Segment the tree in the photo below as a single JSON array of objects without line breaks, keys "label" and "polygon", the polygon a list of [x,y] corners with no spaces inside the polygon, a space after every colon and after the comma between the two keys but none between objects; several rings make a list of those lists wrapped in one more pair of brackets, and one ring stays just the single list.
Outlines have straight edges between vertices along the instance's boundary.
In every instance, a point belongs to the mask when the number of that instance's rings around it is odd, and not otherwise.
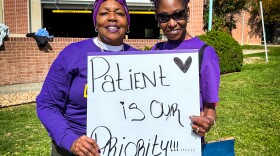
[{"label": "tree", "polygon": [[[246,5],[248,1],[244,0],[213,0],[213,12],[212,29],[215,30],[219,31],[223,31],[227,32],[231,34],[232,30],[235,29],[236,29],[236,22],[235,15],[240,14],[242,11],[247,9]],[[207,30],[209,13],[209,0],[206,0],[206,2],[204,8],[204,30]]]},{"label": "tree", "polygon": [[[266,24],[266,28],[268,36],[269,36],[268,39],[269,42],[274,42],[274,36],[280,36],[280,10],[279,12],[280,4],[280,0],[262,0],[262,1],[264,20]],[[251,11],[252,17],[250,20],[252,21],[257,19],[256,23],[257,22],[259,26],[259,27],[256,28],[260,28],[261,26],[261,19],[255,17],[260,17],[260,5],[259,0],[251,0],[250,7],[251,5]]]},{"label": "tree", "polygon": [[[265,20],[271,23],[279,23],[280,21],[280,14],[279,10],[280,4],[280,0],[263,0],[262,2],[263,6],[264,16]],[[258,9],[261,7],[259,7],[259,3],[256,4],[258,4],[258,8],[256,8],[254,9]]]}]

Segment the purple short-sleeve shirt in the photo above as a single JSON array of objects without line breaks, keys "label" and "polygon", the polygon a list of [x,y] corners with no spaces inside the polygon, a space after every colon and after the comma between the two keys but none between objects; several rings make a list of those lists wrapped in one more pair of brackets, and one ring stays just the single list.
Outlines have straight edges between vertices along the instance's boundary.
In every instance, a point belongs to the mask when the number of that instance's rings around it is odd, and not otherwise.
[{"label": "purple short-sleeve shirt", "polygon": [[[217,103],[219,100],[218,94],[219,88],[220,78],[220,74],[219,59],[216,53],[214,48],[210,46],[207,46],[204,51],[199,77],[200,77],[200,86],[201,100],[200,104],[201,112],[203,109],[203,103]],[[205,43],[197,37],[193,37],[192,39],[186,40],[185,40],[181,42],[170,41],[157,43],[155,46],[153,46],[152,50],[157,50],[155,49],[162,50],[184,49],[197,49],[199,50]]]}]

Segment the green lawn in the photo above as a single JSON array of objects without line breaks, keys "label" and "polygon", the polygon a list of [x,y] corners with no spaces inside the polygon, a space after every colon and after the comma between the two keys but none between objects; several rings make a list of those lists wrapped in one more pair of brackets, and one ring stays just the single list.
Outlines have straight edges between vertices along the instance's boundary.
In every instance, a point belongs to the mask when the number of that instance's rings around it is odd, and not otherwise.
[{"label": "green lawn", "polygon": [[14,107],[0,109],[0,156],[7,155],[7,156],[14,155],[28,155],[37,156],[41,155],[45,156],[46,155],[50,155],[50,140],[45,129],[41,124],[36,115],[35,104],[31,104],[33,105],[29,105]]},{"label": "green lawn", "polygon": [[[220,102],[217,109],[218,111],[218,119],[217,126],[220,137],[227,137],[231,136],[236,138],[235,151],[237,155],[250,156],[248,155],[259,156],[278,156],[280,152],[280,105],[280,47],[276,48],[271,47],[268,55],[270,60],[267,64],[265,61],[265,53],[246,55],[244,57],[256,58],[257,57],[262,57],[263,61],[258,60],[256,63],[244,65],[242,72],[225,75],[223,75],[221,79],[220,96]],[[208,140],[215,139],[212,131],[209,135]]]},{"label": "green lawn", "polygon": [[[280,47],[269,47],[269,62],[265,63],[265,57],[264,53],[247,55],[245,57],[255,58],[260,57],[263,59],[251,64],[244,65],[242,72],[223,75],[221,79],[220,97],[220,101],[217,109],[218,113],[217,129],[219,133],[219,137],[235,137],[235,151],[237,156],[278,156],[280,152],[280,103]],[[0,109],[0,155],[50,155],[50,140],[44,128],[36,117],[35,104],[22,106],[14,107]],[[217,138],[212,131],[207,135],[207,140],[213,140]]]}]

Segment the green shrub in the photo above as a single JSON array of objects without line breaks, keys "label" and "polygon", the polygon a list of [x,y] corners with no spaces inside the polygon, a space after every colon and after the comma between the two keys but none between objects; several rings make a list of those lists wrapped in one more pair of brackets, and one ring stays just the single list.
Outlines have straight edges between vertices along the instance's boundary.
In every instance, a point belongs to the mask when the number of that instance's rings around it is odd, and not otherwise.
[{"label": "green shrub", "polygon": [[241,46],[239,44],[232,36],[225,32],[215,31],[211,31],[206,34],[199,36],[199,38],[211,46],[214,47],[220,59],[220,65],[221,73],[229,73],[234,72],[241,71],[242,66],[243,62],[243,55]]},{"label": "green shrub", "polygon": [[148,46],[146,46],[145,45],[144,50],[151,50],[152,47]]},{"label": "green shrub", "polygon": [[144,46],[143,50],[142,48],[138,48],[138,50],[143,51],[148,51],[152,49],[152,46]]}]

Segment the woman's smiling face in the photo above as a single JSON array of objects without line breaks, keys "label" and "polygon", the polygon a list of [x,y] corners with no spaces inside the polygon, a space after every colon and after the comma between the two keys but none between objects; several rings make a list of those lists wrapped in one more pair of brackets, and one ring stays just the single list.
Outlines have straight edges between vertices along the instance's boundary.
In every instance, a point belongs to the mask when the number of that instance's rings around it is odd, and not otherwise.
[{"label": "woman's smiling face", "polygon": [[176,41],[177,40],[184,40],[186,35],[187,19],[187,3],[183,3],[185,2],[181,0],[159,0],[158,2],[158,6],[156,10],[157,14],[157,19],[160,26],[166,36],[167,36],[168,40]]},{"label": "woman's smiling face", "polygon": [[128,28],[128,23],[124,8],[123,7],[120,3],[114,0],[107,0],[101,4],[97,14],[96,21],[96,26],[98,33],[98,38],[104,43],[109,45],[116,46],[123,44],[123,40],[126,32]]}]

